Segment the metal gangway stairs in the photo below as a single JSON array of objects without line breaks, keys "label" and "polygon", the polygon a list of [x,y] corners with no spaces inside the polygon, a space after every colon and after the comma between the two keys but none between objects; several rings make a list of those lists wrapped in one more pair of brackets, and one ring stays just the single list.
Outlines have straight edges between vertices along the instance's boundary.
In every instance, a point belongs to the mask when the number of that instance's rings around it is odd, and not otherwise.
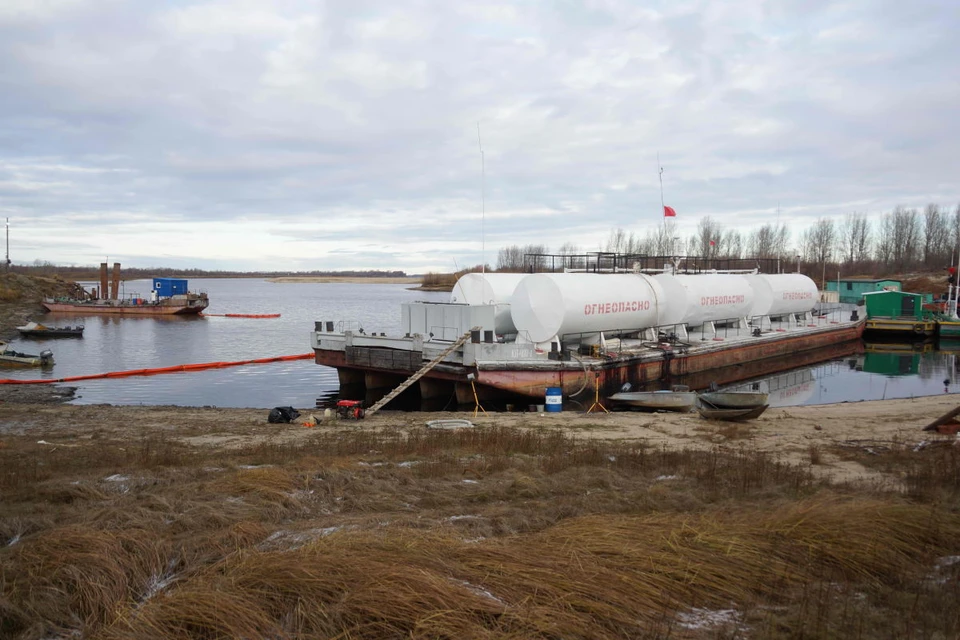
[{"label": "metal gangway stairs", "polygon": [[480,327],[474,327],[438,355],[432,360],[365,411],[365,416],[372,416],[405,390],[417,381],[438,364],[449,354],[464,344],[471,336],[472,332],[480,329]]}]

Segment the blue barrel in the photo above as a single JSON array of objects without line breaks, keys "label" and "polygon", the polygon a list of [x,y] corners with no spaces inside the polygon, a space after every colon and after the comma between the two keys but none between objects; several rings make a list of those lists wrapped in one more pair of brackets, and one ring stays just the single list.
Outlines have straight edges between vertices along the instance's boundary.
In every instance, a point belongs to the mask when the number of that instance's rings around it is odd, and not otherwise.
[{"label": "blue barrel", "polygon": [[545,407],[547,412],[562,412],[562,387],[549,387],[546,389],[545,400]]}]

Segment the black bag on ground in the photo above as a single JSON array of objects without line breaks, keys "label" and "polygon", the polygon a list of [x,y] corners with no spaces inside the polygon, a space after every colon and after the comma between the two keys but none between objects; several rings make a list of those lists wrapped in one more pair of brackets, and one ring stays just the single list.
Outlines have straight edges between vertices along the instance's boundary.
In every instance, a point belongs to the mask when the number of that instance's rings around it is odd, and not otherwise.
[{"label": "black bag on ground", "polygon": [[300,414],[297,410],[290,406],[284,406],[282,407],[276,407],[271,410],[268,416],[268,423],[289,423],[300,416]]}]

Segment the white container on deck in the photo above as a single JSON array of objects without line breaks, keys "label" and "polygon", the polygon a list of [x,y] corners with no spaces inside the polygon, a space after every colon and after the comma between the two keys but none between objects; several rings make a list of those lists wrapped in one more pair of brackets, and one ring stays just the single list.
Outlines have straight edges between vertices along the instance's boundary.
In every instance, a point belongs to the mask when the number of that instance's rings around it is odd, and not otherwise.
[{"label": "white container on deck", "polygon": [[615,274],[560,273],[527,275],[517,286],[511,300],[511,312],[514,324],[521,335],[535,343],[545,343],[556,337],[573,334],[594,334],[605,331],[623,330],[628,331],[650,328],[658,324],[660,306],[664,298],[663,289],[655,279],[643,274]]},{"label": "white container on deck", "polygon": [[754,291],[748,282],[739,274],[711,274],[681,275],[661,274],[656,277],[668,297],[660,324],[685,324],[689,326],[700,326],[706,322],[747,317],[754,305]]},{"label": "white container on deck", "polygon": [[486,274],[474,273],[467,273],[460,277],[451,292],[450,303],[456,303],[467,304],[472,306],[485,305],[496,305],[495,331],[498,335],[517,332],[510,313],[510,300],[517,286],[529,274],[501,273]]},{"label": "white container on deck", "polygon": [[754,274],[742,276],[749,282],[754,291],[754,304],[750,316],[777,316],[790,313],[804,313],[812,310],[818,298],[818,290],[814,281],[805,275],[794,273],[785,274]]}]

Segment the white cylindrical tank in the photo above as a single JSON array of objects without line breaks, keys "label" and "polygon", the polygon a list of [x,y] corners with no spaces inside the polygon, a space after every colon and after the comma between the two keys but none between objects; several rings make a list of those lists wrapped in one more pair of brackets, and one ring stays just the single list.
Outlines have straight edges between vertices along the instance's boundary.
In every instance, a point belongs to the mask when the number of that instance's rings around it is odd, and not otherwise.
[{"label": "white cylindrical tank", "polygon": [[748,282],[738,275],[728,274],[713,274],[681,275],[661,274],[656,277],[669,298],[665,305],[667,312],[663,314],[661,324],[685,324],[689,326],[698,326],[706,322],[745,317],[749,314],[753,306],[754,293]]},{"label": "white cylindrical tank", "polygon": [[802,313],[812,310],[818,298],[818,290],[814,281],[805,275],[794,273],[785,274],[753,274],[742,276],[750,285],[754,292],[754,305],[749,315],[754,316],[770,315],[775,316],[790,313]]},{"label": "white cylindrical tank", "polygon": [[614,274],[560,273],[529,275],[519,283],[511,300],[511,313],[518,332],[535,343],[546,342],[557,336],[594,333],[617,330],[637,330],[657,326],[660,304],[663,299],[663,289],[652,277],[642,274]]},{"label": "white cylindrical tank", "polygon": [[659,325],[674,325],[681,324],[687,309],[687,290],[679,280],[672,274],[658,274],[652,277],[661,285],[665,294],[660,308]]},{"label": "white cylindrical tank", "polygon": [[496,305],[495,318],[495,330],[497,334],[515,333],[516,331],[510,312],[510,299],[520,281],[529,274],[518,273],[493,273],[489,274],[467,273],[460,277],[451,292],[450,302],[472,305]]}]

